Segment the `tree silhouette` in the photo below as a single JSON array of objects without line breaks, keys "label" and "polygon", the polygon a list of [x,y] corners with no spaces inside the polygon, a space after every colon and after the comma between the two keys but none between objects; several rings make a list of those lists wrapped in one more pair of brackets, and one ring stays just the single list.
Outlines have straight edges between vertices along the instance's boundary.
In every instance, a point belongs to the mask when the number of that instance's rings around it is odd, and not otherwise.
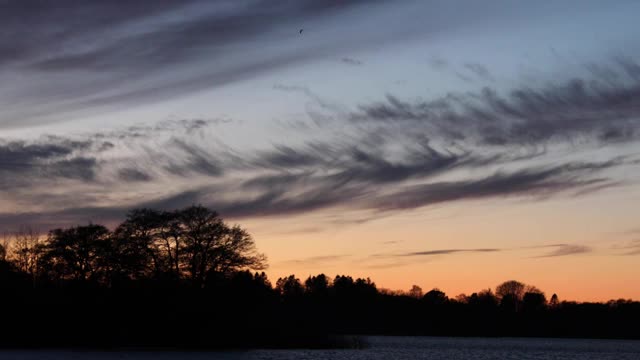
[{"label": "tree silhouette", "polygon": [[418,299],[422,298],[424,294],[422,288],[417,285],[413,285],[411,289],[408,292],[408,296]]},{"label": "tree silhouette", "polygon": [[126,220],[115,229],[113,238],[115,255],[120,259],[116,273],[119,278],[135,279],[152,278],[166,278],[166,274],[172,274],[177,279],[180,275],[179,261],[176,255],[178,246],[177,237],[171,237],[175,217],[170,213],[147,209],[135,209],[128,214]]},{"label": "tree silhouette", "polygon": [[309,276],[304,282],[304,286],[306,293],[314,297],[325,297],[329,296],[329,286],[331,285],[329,279],[325,274],[321,274],[316,276]]},{"label": "tree silhouette", "polygon": [[547,303],[546,297],[543,292],[539,291],[529,291],[524,294],[522,304],[522,308],[523,312],[539,312],[545,308]]},{"label": "tree silhouette", "polygon": [[491,311],[497,307],[499,303],[497,298],[493,292],[489,289],[486,289],[479,292],[473,294],[467,297],[466,301],[469,306],[475,311],[486,313],[491,313]]},{"label": "tree silhouette", "polygon": [[94,224],[51,230],[45,240],[27,227],[12,235],[11,246],[0,242],[0,308],[6,309],[0,329],[0,346],[138,346],[211,346],[235,347],[284,345],[311,346],[326,345],[330,334],[391,334],[469,336],[538,336],[639,338],[640,303],[621,299],[603,303],[560,302],[554,293],[547,305],[545,294],[534,286],[511,280],[498,285],[495,293],[488,289],[450,299],[442,290],[434,289],[425,294],[415,285],[407,292],[396,292],[380,289],[370,279],[338,275],[332,280],[324,274],[309,276],[303,284],[295,275],[279,278],[273,287],[265,272],[253,272],[266,267],[266,258],[256,250],[252,237],[239,226],[229,226],[214,212],[199,206],[171,211],[144,209],[131,211],[123,222],[112,231],[103,226]]},{"label": "tree silhouette", "polygon": [[500,307],[504,310],[509,311],[518,312],[523,297],[526,291],[527,287],[525,284],[514,280],[510,280],[500,284],[496,288],[496,295],[498,296],[500,303]]},{"label": "tree silhouette", "polygon": [[434,288],[428,292],[423,296],[422,300],[428,304],[434,306],[439,306],[445,304],[448,300],[448,299],[445,293],[436,288]]},{"label": "tree silhouette", "polygon": [[305,290],[299,279],[294,276],[296,275],[291,275],[284,278],[279,278],[276,283],[276,289],[278,293],[282,295],[284,299],[288,299],[299,298],[303,295]]},{"label": "tree silhouette", "polygon": [[9,256],[13,261],[14,265],[21,271],[27,274],[33,279],[34,285],[41,270],[41,259],[45,246],[41,239],[40,234],[31,228],[29,227],[23,227],[14,234],[12,243],[9,251]]},{"label": "tree silhouette", "polygon": [[101,258],[104,247],[109,241],[109,230],[103,226],[90,224],[92,225],[74,227],[67,229],[57,229],[50,231],[43,256],[43,260],[46,271],[56,280],[74,280],[79,282],[98,281],[104,274],[104,262]]},{"label": "tree silhouette", "polygon": [[123,258],[121,272],[132,278],[154,277],[159,278],[188,278],[195,287],[204,286],[207,276],[216,273],[226,274],[245,269],[262,270],[266,268],[266,257],[256,251],[255,244],[251,236],[239,226],[229,226],[213,211],[201,206],[193,206],[167,213],[149,209],[133,210],[115,232],[116,253]]},{"label": "tree silhouette", "polygon": [[503,298],[507,296],[511,297],[519,301],[521,300],[524,294],[526,289],[526,285],[520,282],[514,280],[510,280],[502,283],[496,287],[496,294],[499,298]]},{"label": "tree silhouette", "polygon": [[0,261],[5,262],[7,257],[6,244],[0,243]]}]

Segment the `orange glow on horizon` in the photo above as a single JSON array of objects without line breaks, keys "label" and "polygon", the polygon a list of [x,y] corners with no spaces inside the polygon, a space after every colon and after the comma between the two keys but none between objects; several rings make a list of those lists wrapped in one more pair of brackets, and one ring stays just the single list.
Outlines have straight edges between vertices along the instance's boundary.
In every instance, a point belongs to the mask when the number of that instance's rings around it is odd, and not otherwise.
[{"label": "orange glow on horizon", "polygon": [[[437,287],[453,298],[462,293],[468,294],[489,288],[494,289],[501,282],[514,279],[538,287],[550,298],[555,292],[563,301],[607,301],[613,299],[640,299],[640,287],[634,285],[640,276],[637,255],[626,255],[623,246],[633,235],[625,234],[620,229],[630,229],[637,223],[632,210],[640,198],[620,191],[603,195],[595,195],[578,199],[536,202],[498,201],[471,202],[437,209],[425,209],[406,214],[383,217],[368,222],[345,226],[327,225],[317,216],[292,219],[249,219],[241,222],[253,233],[259,249],[269,257],[270,267],[267,272],[273,284],[280,277],[294,274],[303,281],[309,276],[323,273],[331,277],[342,275],[371,278],[379,288],[408,291],[414,283],[426,291]],[[414,252],[448,250],[468,250],[440,254],[407,256]],[[617,199],[616,207],[610,207],[612,197]],[[496,249],[496,251],[471,251],[475,249]]]}]

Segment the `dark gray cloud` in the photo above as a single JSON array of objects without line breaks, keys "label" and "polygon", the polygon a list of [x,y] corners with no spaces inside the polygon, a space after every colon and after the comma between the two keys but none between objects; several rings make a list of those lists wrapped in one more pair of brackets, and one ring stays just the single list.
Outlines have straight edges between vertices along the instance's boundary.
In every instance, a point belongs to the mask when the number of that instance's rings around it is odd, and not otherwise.
[{"label": "dark gray cloud", "polygon": [[[141,125],[76,138],[46,137],[31,141],[0,141],[0,207],[0,225],[40,224],[44,227],[68,225],[90,221],[111,224],[122,219],[127,210],[139,207],[170,209],[196,204],[206,205],[229,217],[289,216],[341,208],[367,213],[353,220],[337,211],[332,225],[360,223],[408,209],[459,201],[507,197],[544,197],[563,194],[578,195],[622,184],[615,169],[633,162],[625,157],[583,161],[557,157],[550,145],[590,141],[598,145],[636,142],[640,133],[640,66],[634,59],[620,57],[608,64],[588,64],[588,75],[565,82],[536,87],[525,85],[506,93],[496,87],[470,93],[452,93],[433,100],[409,100],[394,95],[351,111],[312,92],[313,84],[275,85],[273,89],[306,97],[305,109],[313,123],[304,122],[307,136],[338,125],[330,139],[318,139],[297,145],[284,139],[270,147],[243,152],[227,148],[201,133],[228,120],[173,120],[150,126]],[[347,65],[363,65],[361,60],[343,56],[394,38],[409,38],[402,23],[375,33],[358,26],[371,7],[371,1],[259,0],[188,1],[138,0],[121,4],[87,1],[63,0],[33,4],[24,1],[0,2],[0,77],[6,85],[0,103],[3,125],[22,126],[115,107],[128,108],[254,77],[304,62],[332,59]],[[459,6],[448,6],[416,33],[429,34],[480,19],[484,22],[503,5],[470,3],[469,17],[458,16]],[[482,64],[464,61],[458,70],[448,59],[432,58],[432,69],[458,72],[473,81],[492,82],[498,75]],[[464,252],[487,252],[501,249],[446,249],[407,253],[402,256],[420,258]],[[553,243],[544,257],[584,253],[584,247]],[[315,28],[323,24],[352,31],[313,38]]]},{"label": "dark gray cloud", "polygon": [[580,245],[565,245],[544,255],[538,256],[538,258],[553,257],[573,255],[587,253],[594,251],[591,247]]},{"label": "dark gray cloud", "polygon": [[[217,210],[224,216],[237,218],[246,217],[294,215],[331,208],[373,211],[376,218],[382,213],[416,208],[446,202],[509,196],[545,197],[564,192],[615,186],[616,182],[600,173],[627,163],[627,158],[621,157],[599,162],[566,162],[559,165],[522,165],[516,170],[498,170],[488,175],[465,176],[458,180],[436,181],[437,176],[456,170],[466,170],[520,162],[522,155],[481,158],[466,151],[439,149],[423,142],[405,144],[391,153],[366,141],[357,146],[347,142],[315,143],[298,147],[280,146],[249,156],[204,147],[173,136],[159,147],[126,162],[99,157],[101,151],[114,149],[113,138],[128,141],[153,138],[153,130],[139,126],[128,129],[137,136],[124,135],[120,132],[88,136],[92,141],[74,141],[58,138],[32,146],[22,142],[12,143],[4,148],[5,159],[19,158],[37,163],[45,161],[54,165],[42,179],[55,182],[69,178],[89,183],[97,181],[95,174],[115,168],[115,177],[99,180],[104,184],[150,183],[168,177],[202,177],[216,181],[210,185],[171,189],[152,199],[141,200],[124,200],[108,205],[96,206],[99,201],[83,202],[70,195],[64,210],[45,210],[41,213],[1,214],[1,223],[54,220],[62,222],[77,216],[78,222],[85,218],[111,223],[120,219],[128,209],[139,207],[170,209],[197,204],[209,206]],[[43,191],[23,194],[21,200],[37,202]],[[17,172],[11,167],[0,167],[0,172],[14,176]],[[4,177],[15,186],[21,182]],[[191,130],[190,123],[177,123]]]},{"label": "dark gray cloud", "polygon": [[[90,1],[86,2],[65,0],[57,2],[21,5],[16,2],[4,3],[0,19],[5,25],[5,36],[1,38],[2,61],[26,63],[39,58],[32,66],[50,70],[66,69],[79,70],[126,68],[146,69],[201,55],[204,46],[221,46],[258,37],[279,24],[292,24],[309,18],[347,9],[360,5],[365,1],[325,1],[321,7],[314,1],[283,1],[275,3],[270,1],[222,1],[214,2],[195,0],[181,2],[141,0],[131,1],[124,4],[109,4]],[[81,47],[80,40],[99,40],[103,44],[93,47]],[[54,51],[60,45],[66,45],[65,49]],[[292,27],[292,33],[297,32],[297,28]],[[123,30],[124,34],[114,30]]]},{"label": "dark gray cloud", "polygon": [[363,65],[363,62],[360,60],[353,58],[347,57],[343,57],[341,60],[341,62],[348,65],[357,66]]},{"label": "dark gray cloud", "polygon": [[94,157],[88,156],[84,153],[98,152],[108,146],[105,142],[77,141],[56,137],[45,137],[35,141],[29,142],[16,140],[12,141],[0,140],[0,186],[5,189],[12,189],[16,187],[21,187],[44,180],[58,178],[73,179],[85,181],[94,180],[95,170],[98,165]]},{"label": "dark gray cloud", "polygon": [[381,155],[355,147],[346,150],[347,158],[346,163],[339,163],[344,169],[333,176],[336,182],[365,182],[382,184],[397,182],[416,177],[427,177],[452,168],[460,164],[471,165],[475,159],[468,158],[467,154],[459,154],[436,150],[427,144],[421,144],[422,149],[412,153],[406,153],[406,160],[393,162],[386,159]]},{"label": "dark gray cloud", "polygon": [[430,177],[458,167],[474,167],[483,166],[489,163],[498,163],[503,160],[494,157],[488,158],[476,157],[469,153],[458,149],[437,149],[426,142],[408,143],[400,147],[401,158],[391,159],[393,155],[378,146],[385,141],[383,136],[379,141],[369,143],[365,140],[357,139],[358,146],[348,142],[317,142],[295,147],[278,145],[272,150],[261,152],[255,159],[250,161],[251,165],[260,168],[280,171],[274,174],[253,178],[245,182],[246,187],[254,188],[258,186],[271,187],[278,185],[287,186],[304,183],[335,187],[341,184],[374,184],[378,185],[391,184],[411,179]]},{"label": "dark gray cloud", "polygon": [[464,65],[465,68],[472,73],[481,80],[485,81],[494,81],[494,78],[487,68],[487,67],[481,64],[473,63],[468,63]]},{"label": "dark gray cloud", "polygon": [[331,157],[332,150],[330,144],[319,144],[315,146],[310,146],[306,149],[296,148],[284,145],[275,145],[273,150],[269,150],[262,153],[259,156],[254,162],[256,166],[270,169],[277,168],[290,168],[313,167],[326,164],[329,159],[325,159],[326,156]]},{"label": "dark gray cloud", "polygon": [[279,188],[267,190],[252,198],[236,200],[229,202],[210,202],[210,206],[219,210],[222,215],[233,217],[250,217],[296,215],[338,206],[350,207],[351,203],[357,202],[371,193],[370,189],[360,187],[353,184],[334,184],[335,186],[327,185],[298,190],[290,188]]},{"label": "dark gray cloud", "polygon": [[389,94],[385,101],[360,106],[360,111],[353,114],[352,119],[359,123],[366,122],[391,123],[406,122],[405,127],[454,142],[474,143],[483,146],[515,146],[588,140],[610,143],[636,140],[639,134],[640,121],[640,78],[638,71],[639,65],[630,59],[617,59],[614,65],[599,66],[619,75],[617,78],[607,77],[600,72],[592,72],[591,77],[577,78],[560,85],[550,85],[541,88],[523,87],[513,90],[506,95],[487,87],[479,93],[452,93],[432,101],[406,101]]},{"label": "dark gray cloud", "polygon": [[[44,211],[29,211],[7,212],[0,213],[0,226],[4,229],[17,229],[21,226],[31,226],[40,231],[45,232],[51,229],[60,227],[73,226],[80,224],[97,223],[109,226],[113,226],[124,219],[126,213],[133,208],[125,206],[107,206],[103,207],[95,206],[82,206],[80,203],[75,206],[60,210],[53,209]],[[85,197],[79,196],[82,202],[88,199]],[[64,204],[51,203],[57,205],[63,208]]]},{"label": "dark gray cloud", "polygon": [[[153,15],[179,7],[184,5],[171,1],[131,1],[124,6],[117,4],[102,3],[93,1],[81,2],[70,0],[64,0],[54,3],[41,2],[37,4],[19,1],[2,1],[2,12],[0,12],[0,21],[6,25],[5,33],[7,37],[2,37],[0,44],[2,50],[0,60],[4,62],[22,62],[37,54],[47,53],[48,48],[42,46],[58,41],[68,41],[79,34],[103,31],[135,19]],[[21,41],[16,41],[18,36]]]},{"label": "dark gray cloud", "polygon": [[[74,216],[96,216],[114,222],[128,209],[141,206],[171,208],[200,204],[207,205],[230,217],[284,216],[334,208],[370,211],[371,217],[448,202],[505,197],[527,197],[537,199],[560,194],[576,196],[623,184],[611,170],[619,166],[637,164],[637,159],[609,155],[609,159],[584,161],[554,157],[550,144],[571,145],[584,138],[599,145],[629,141],[637,138],[639,127],[640,66],[627,59],[620,59],[616,68],[606,67],[620,75],[605,84],[604,69],[592,70],[593,80],[582,79],[539,89],[524,87],[504,96],[488,89],[480,93],[453,94],[428,102],[410,102],[389,95],[386,102],[362,106],[357,114],[352,114],[343,134],[296,145],[282,143],[247,153],[228,148],[204,134],[214,127],[230,120],[171,120],[151,126],[138,125],[119,130],[90,134],[77,140],[59,137],[44,137],[36,141],[0,141],[0,180],[7,190],[21,183],[16,175],[40,179],[38,185],[25,188],[20,201],[36,203],[46,183],[98,183],[121,191],[132,186],[155,186],[156,191],[145,199],[114,196],[103,202],[92,188],[96,200],[88,203],[74,202],[72,196],[65,210],[44,210],[38,217],[27,211],[18,216],[24,219],[70,219]],[[305,87],[276,85],[277,90],[303,93],[330,113],[341,112],[341,108],[324,100]],[[179,180],[192,178],[199,180],[190,186]],[[123,159],[105,155],[124,151]],[[16,218],[6,212],[1,223]],[[566,251],[565,246],[558,246],[557,252]]]},{"label": "dark gray cloud", "polygon": [[[333,47],[314,46],[298,36],[297,29],[300,24],[349,11],[370,1],[323,1],[323,6],[312,0],[274,2],[261,0],[219,1],[192,0],[188,1],[165,1],[137,0],[115,5],[92,1],[61,1],[23,5],[13,1],[1,3],[0,20],[4,30],[0,38],[0,73],[25,74],[29,80],[21,82],[4,96],[3,110],[7,115],[3,120],[6,125],[14,126],[53,120],[64,117],[113,106],[128,107],[181,95],[251,77],[295,63],[338,52],[353,45],[345,41],[336,41]],[[282,50],[276,44],[296,41],[304,45],[304,49]],[[263,50],[257,53],[255,46]],[[366,36],[361,43],[365,46]]]},{"label": "dark gray cloud", "polygon": [[[548,196],[559,192],[577,188],[596,182],[605,182],[601,179],[589,180],[580,180],[581,177],[589,176],[591,172],[607,168],[604,164],[581,164],[569,164],[551,169],[522,171],[511,174],[497,174],[478,180],[443,184],[435,183],[393,191],[389,194],[380,194],[377,190],[378,182],[364,187],[362,183],[332,182],[323,179],[316,181],[309,179],[311,186],[298,188],[290,184],[265,188],[255,196],[247,196],[228,201],[212,200],[217,195],[233,189],[232,185],[216,187],[207,187],[181,192],[168,197],[135,205],[136,207],[175,208],[200,203],[218,210],[222,215],[235,218],[250,217],[294,215],[334,207],[344,207],[354,209],[367,209],[381,211],[394,211],[431,205],[438,202],[469,200],[486,197],[513,196]],[[611,163],[607,166],[614,166],[618,163]]]},{"label": "dark gray cloud", "polygon": [[[165,172],[178,176],[187,177],[195,173],[211,176],[220,176],[222,172],[221,166],[211,152],[177,138],[170,138],[159,149],[139,148],[136,156],[143,158],[150,156],[153,160],[140,161],[105,157],[104,154],[114,150],[120,150],[127,145],[153,141],[165,134],[192,136],[197,131],[218,124],[218,120],[194,120],[163,121],[153,126],[132,126],[125,129],[108,132],[101,132],[71,137],[45,136],[29,141],[0,139],[0,186],[5,189],[36,187],[67,180],[76,180],[86,183],[133,182],[148,182],[155,179],[153,174],[163,163]],[[111,178],[109,174],[103,172],[111,167],[116,168],[117,178]]]},{"label": "dark gray cloud", "polygon": [[135,168],[130,167],[126,168],[118,170],[118,177],[122,180],[126,182],[141,182],[150,181],[154,178],[152,176],[143,170]]},{"label": "dark gray cloud", "polygon": [[219,176],[223,174],[223,170],[219,163],[211,152],[197,145],[188,143],[186,141],[179,139],[173,139],[170,145],[174,150],[182,152],[182,153],[178,161],[173,161],[164,168],[172,174],[182,176],[187,176],[193,173],[198,173],[211,176]]},{"label": "dark gray cloud", "polygon": [[529,196],[544,197],[562,192],[584,188],[596,184],[606,186],[613,186],[617,185],[606,178],[592,178],[594,172],[621,164],[620,160],[602,163],[570,163],[549,168],[532,168],[515,171],[510,173],[498,172],[484,178],[430,183],[405,187],[389,195],[381,196],[371,201],[371,206],[377,210],[393,211],[416,208],[445,202],[507,196]]},{"label": "dark gray cloud", "polygon": [[221,119],[182,119],[166,120],[160,121],[152,125],[148,125],[140,124],[114,130],[97,132],[86,135],[89,139],[94,139],[102,140],[107,148],[115,147],[111,141],[118,140],[124,140],[133,141],[143,139],[153,139],[165,134],[177,134],[197,135],[199,131],[210,127],[232,123],[232,120],[223,118]]},{"label": "dark gray cloud", "polygon": [[23,141],[6,141],[0,142],[0,161],[5,167],[14,166],[18,167],[27,164],[31,164],[35,162],[58,158],[70,155],[75,151],[80,151],[89,148],[92,144],[86,141],[75,141],[51,137],[47,137],[39,141],[31,143]]}]

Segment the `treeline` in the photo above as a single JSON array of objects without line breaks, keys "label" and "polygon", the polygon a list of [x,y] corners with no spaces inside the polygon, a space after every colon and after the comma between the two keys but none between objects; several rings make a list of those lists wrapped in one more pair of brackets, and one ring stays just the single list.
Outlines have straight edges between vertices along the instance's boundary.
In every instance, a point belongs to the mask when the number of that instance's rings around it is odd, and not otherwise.
[{"label": "treeline", "polygon": [[65,287],[121,287],[133,282],[147,281],[164,282],[187,282],[197,287],[203,286],[210,274],[223,274],[245,269],[260,270],[266,268],[266,257],[256,251],[254,241],[246,231],[238,226],[229,226],[214,212],[200,206],[194,206],[179,210],[167,212],[148,209],[135,210],[129,213],[125,221],[112,231],[101,225],[93,224],[62,229],[51,230],[45,238],[30,229],[24,229],[11,236],[5,236],[4,245],[0,245],[0,259],[33,281],[33,287],[45,287],[53,285]]},{"label": "treeline", "polygon": [[151,347],[155,348],[234,347],[291,347],[360,346],[359,342],[336,336],[347,334],[576,337],[625,338],[640,339],[640,302],[618,300],[605,303],[579,303],[559,300],[555,294],[549,298],[538,288],[515,281],[506,281],[495,288],[453,298],[436,289],[424,293],[417,285],[407,292],[393,292],[378,288],[371,280],[341,276],[330,278],[322,274],[301,280],[293,275],[278,279],[273,285],[262,270],[267,266],[265,256],[259,253],[251,236],[241,227],[228,225],[214,212],[199,206],[168,212],[145,209],[132,211],[123,222],[112,231],[98,224],[51,230],[45,237],[27,229],[7,236],[0,246],[0,347]]}]

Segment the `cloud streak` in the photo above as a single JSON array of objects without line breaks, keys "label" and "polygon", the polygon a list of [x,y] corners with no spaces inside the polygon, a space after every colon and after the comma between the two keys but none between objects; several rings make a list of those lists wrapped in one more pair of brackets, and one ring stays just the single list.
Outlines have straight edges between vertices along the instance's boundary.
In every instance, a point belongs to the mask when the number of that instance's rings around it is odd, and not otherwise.
[{"label": "cloud streak", "polygon": [[[369,217],[453,202],[512,197],[539,199],[565,194],[578,196],[624,184],[624,180],[615,175],[615,168],[636,164],[633,156],[608,155],[601,160],[559,155],[554,149],[555,145],[568,146],[575,154],[574,145],[580,138],[601,145],[627,143],[636,139],[639,130],[640,66],[627,59],[617,59],[617,67],[606,67],[620,76],[605,84],[602,71],[592,71],[593,77],[536,89],[524,86],[505,95],[486,89],[480,93],[450,94],[431,101],[406,101],[389,95],[385,101],[362,105],[354,112],[343,112],[344,108],[327,102],[306,87],[275,85],[276,90],[303,93],[336,119],[344,115],[348,117],[341,134],[329,137],[312,134],[309,140],[296,143],[277,143],[248,151],[231,147],[215,135],[218,126],[234,126],[233,120],[184,119],[68,137],[45,136],[35,140],[0,140],[0,205],[11,210],[0,215],[0,223],[78,219],[91,218],[108,222],[118,221],[128,209],[136,207],[174,208],[199,203],[214,208],[227,217],[293,216],[332,209],[367,212]],[[70,196],[69,189],[84,196]],[[39,200],[46,197],[51,200],[49,205]],[[558,256],[568,249],[558,248]]]},{"label": "cloud streak", "polygon": [[446,255],[458,253],[481,253],[498,252],[502,249],[490,248],[483,248],[481,249],[450,249],[432,250],[412,252],[400,254],[395,256],[405,257],[424,256]]},{"label": "cloud streak", "polygon": [[594,250],[590,247],[581,245],[566,245],[559,248],[548,253],[537,257],[540,258],[556,257],[563,256],[574,255],[588,253],[592,252]]},{"label": "cloud streak", "polygon": [[384,196],[373,201],[373,207],[380,210],[395,210],[416,208],[445,202],[507,196],[532,196],[543,197],[566,191],[589,187],[595,184],[600,184],[606,187],[616,185],[603,178],[583,178],[579,175],[589,175],[595,170],[615,166],[617,161],[605,163],[570,163],[550,168],[536,168],[520,170],[510,173],[503,173],[499,172],[483,178],[459,181],[430,183],[422,185],[409,186],[388,196]]},{"label": "cloud streak", "polygon": [[0,186],[6,190],[21,186],[26,186],[44,181],[48,179],[57,178],[85,181],[91,181],[95,179],[95,171],[98,165],[96,158],[86,153],[97,152],[110,148],[112,144],[108,142],[78,141],[55,137],[46,137],[33,142],[19,141],[0,141]]},{"label": "cloud streak", "polygon": [[638,138],[640,123],[640,66],[632,60],[618,57],[613,65],[599,66],[619,76],[605,78],[601,72],[593,72],[589,78],[575,78],[564,83],[540,88],[526,87],[515,89],[505,95],[498,91],[488,87],[477,93],[454,93],[429,101],[406,101],[389,94],[385,101],[361,105],[359,111],[352,114],[352,120],[357,123],[367,122],[388,123],[407,122],[404,127],[454,142],[474,143],[480,146],[511,146],[559,143],[584,139],[604,143],[628,142]]},{"label": "cloud streak", "polygon": [[[2,4],[0,19],[3,24],[3,35],[0,39],[0,76],[19,76],[20,80],[4,92],[2,102],[4,116],[0,120],[0,126],[15,127],[54,121],[101,110],[136,106],[179,96],[276,71],[290,65],[336,54],[357,44],[364,47],[373,42],[373,37],[358,33],[344,39],[318,39],[310,28],[303,38],[296,33],[300,23],[318,24],[356,9],[364,4],[376,7],[369,1],[327,1],[320,5],[311,0],[274,2],[258,0],[218,1],[191,0],[182,2],[138,0],[119,5],[63,0],[55,3],[38,3],[36,12],[33,6],[10,2]],[[383,35],[378,41],[389,41]]]},{"label": "cloud streak", "polygon": [[[640,239],[635,239],[630,241],[629,241],[622,245],[614,246],[615,251],[616,250],[621,250],[623,251],[622,255],[627,255],[631,256],[634,255],[640,255]],[[636,231],[632,233],[637,233],[637,231]]]},{"label": "cloud streak", "polygon": [[348,57],[343,57],[341,60],[341,62],[348,65],[357,66],[363,65],[363,62],[357,59],[352,58]]},{"label": "cloud streak", "polygon": [[278,264],[281,265],[287,265],[306,266],[310,267],[321,266],[327,266],[338,261],[344,260],[350,257],[350,255],[324,255],[320,256],[316,256],[299,259],[295,259],[283,261]]},{"label": "cloud streak", "polygon": [[[198,203],[217,209],[224,216],[237,218],[250,217],[296,215],[333,208],[373,212],[371,216],[455,201],[505,197],[527,197],[540,198],[597,187],[601,189],[619,185],[617,181],[601,174],[628,162],[622,156],[605,161],[567,161],[558,165],[529,165],[525,163],[508,170],[501,166],[518,164],[520,157],[496,156],[483,157],[466,151],[440,149],[424,143],[407,144],[392,151],[362,141],[356,146],[347,142],[318,142],[296,147],[280,145],[248,155],[230,149],[186,141],[194,137],[194,131],[206,131],[209,127],[193,127],[191,122],[172,124],[172,132],[165,142],[157,143],[157,136],[163,132],[143,127],[132,127],[129,134],[122,131],[94,134],[85,141],[46,137],[32,144],[21,142],[6,143],[0,149],[6,162],[0,166],[6,199],[19,198],[27,207],[18,214],[0,213],[0,223],[58,220],[90,218],[94,221],[112,222],[118,220],[129,209],[136,207],[176,208]],[[68,196],[65,209],[35,207],[39,198],[60,186],[61,197]],[[155,195],[129,199],[110,195],[143,188],[158,189]],[[15,178],[16,174],[30,175],[34,179],[27,189]],[[66,195],[71,185],[76,193],[85,191],[93,197],[73,197]],[[26,191],[15,195],[7,191],[20,185]],[[439,180],[456,172],[462,173],[450,180]],[[176,132],[181,126],[185,138],[178,137]],[[113,151],[129,149],[130,154]],[[493,166],[498,166],[498,170],[486,172]],[[164,184],[172,184],[169,192]]]}]

